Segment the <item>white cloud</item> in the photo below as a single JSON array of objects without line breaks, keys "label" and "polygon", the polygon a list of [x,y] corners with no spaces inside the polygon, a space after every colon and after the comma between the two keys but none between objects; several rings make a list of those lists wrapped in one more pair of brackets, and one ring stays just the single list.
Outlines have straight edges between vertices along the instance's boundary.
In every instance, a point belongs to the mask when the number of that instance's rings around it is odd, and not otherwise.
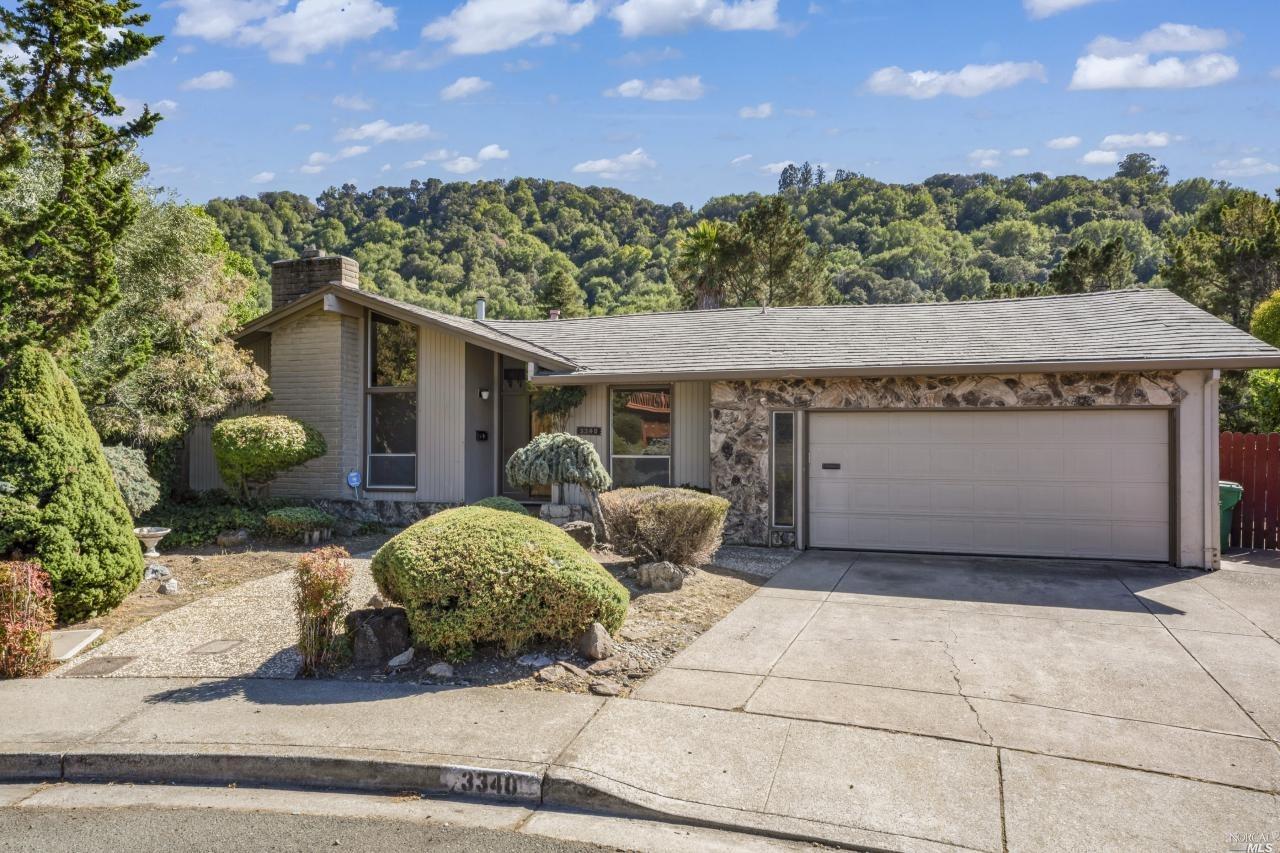
[{"label": "white cloud", "polygon": [[457,156],[457,152],[442,148],[426,152],[418,159],[404,163],[405,168],[419,168],[433,162],[437,162],[449,159]]},{"label": "white cloud", "polygon": [[373,104],[370,100],[358,95],[335,95],[331,103],[338,108],[355,111],[366,111],[372,109]]},{"label": "white cloud", "polygon": [[[1079,90],[1130,88],[1190,88],[1216,85],[1237,77],[1239,65],[1233,57],[1215,51],[1227,46],[1231,39],[1225,31],[1182,24],[1164,23],[1132,40],[1124,40],[1109,36],[1099,36],[1086,47],[1086,55],[1078,57],[1070,88]],[[1170,53],[1196,53],[1200,55],[1186,59],[1170,56],[1153,60],[1151,56]]]},{"label": "white cloud", "polygon": [[626,53],[614,60],[613,64],[623,66],[640,66],[681,59],[684,54],[679,50],[668,46],[660,49],[655,49],[632,51]]},{"label": "white cloud", "polygon": [[440,97],[445,100],[457,100],[467,98],[492,87],[491,82],[475,76],[460,77],[452,83],[440,89]]},{"label": "white cloud", "polygon": [[1142,34],[1131,42],[1104,35],[1096,38],[1086,47],[1087,53],[1098,56],[1115,58],[1141,54],[1187,52],[1201,53],[1225,48],[1231,41],[1226,31],[1219,29],[1208,29],[1182,24],[1164,23]]},{"label": "white cloud", "polygon": [[421,123],[408,123],[394,126],[384,119],[380,119],[355,127],[342,128],[335,138],[340,141],[351,140],[368,140],[374,143],[401,142],[426,138],[432,135],[431,126]]},{"label": "white cloud", "polygon": [[172,0],[172,4],[180,9],[174,32],[180,36],[193,36],[212,41],[227,41],[264,48],[273,62],[302,63],[308,56],[358,40],[364,40],[382,30],[395,27],[395,10],[375,0],[300,0],[289,9],[289,0]]},{"label": "white cloud", "polygon": [[908,72],[897,66],[881,68],[872,74],[866,84],[868,91],[878,95],[906,96],[915,99],[926,99],[944,95],[972,97],[1019,84],[1027,80],[1046,81],[1044,66],[1037,62],[1006,62],[990,65],[967,65],[956,71],[932,71],[920,70]]},{"label": "white cloud", "polygon": [[508,49],[527,42],[546,44],[558,36],[575,34],[592,22],[600,11],[596,0],[573,2],[569,0],[467,0],[449,14],[426,25],[422,31],[423,38],[448,42],[448,50],[455,54],[481,54]]},{"label": "white cloud", "polygon": [[1018,148],[1012,149],[1007,153],[1013,157],[1026,157],[1031,154],[1031,150],[1026,147],[1022,147]]},{"label": "white cloud", "polygon": [[175,101],[171,99],[162,99],[155,102],[154,106],[156,110],[163,112],[167,112],[171,113],[177,111],[179,104]]},{"label": "white cloud", "polygon": [[654,101],[697,100],[705,94],[705,87],[698,75],[673,78],[662,78],[649,81],[638,79],[629,80],[612,89],[606,90],[604,94],[609,97],[640,98]]},{"label": "white cloud", "polygon": [[480,149],[477,155],[477,159],[481,161],[500,160],[504,160],[509,158],[509,151],[496,144],[489,144]]},{"label": "white cloud", "polygon": [[773,113],[773,104],[769,101],[752,106],[745,106],[739,109],[738,114],[741,119],[765,119],[771,117]]},{"label": "white cloud", "polygon": [[335,154],[317,151],[310,154],[306,163],[300,167],[300,171],[309,174],[321,172],[325,167],[338,161],[352,158],[368,152],[370,146],[346,146]]},{"label": "white cloud", "polygon": [[503,63],[503,70],[509,73],[520,73],[530,71],[536,67],[536,63],[524,58],[517,60]]},{"label": "white cloud", "polygon": [[645,170],[656,168],[657,164],[642,148],[637,148],[632,151],[615,157],[584,161],[575,165],[572,171],[581,174],[594,174],[607,179],[616,179],[632,177]]},{"label": "white cloud", "polygon": [[295,132],[303,132],[310,131],[312,126],[307,123],[299,123],[294,125],[295,126],[291,129]]},{"label": "white cloud", "polygon": [[207,72],[185,81],[179,87],[184,90],[215,90],[228,88],[234,85],[235,77],[231,72],[223,70],[216,70]]},{"label": "white cloud", "polygon": [[1000,166],[1000,160],[1001,150],[987,148],[985,149],[975,149],[968,154],[968,159],[972,165],[979,168],[990,169]]},{"label": "white cloud", "polygon": [[1023,0],[1023,5],[1030,17],[1038,19],[1048,17],[1072,9],[1098,2],[1100,0]]},{"label": "white cloud", "polygon": [[459,156],[442,164],[442,168],[449,172],[457,174],[468,174],[481,168],[483,164],[480,160],[467,156]]},{"label": "white cloud", "polygon": [[789,166],[795,165],[794,161],[786,160],[766,164],[761,167],[761,171],[766,173],[775,175],[780,174],[783,170]]},{"label": "white cloud", "polygon": [[753,158],[753,154],[745,154],[733,158],[730,162],[730,165],[737,166],[745,164],[751,161]]},{"label": "white cloud", "polygon": [[1280,173],[1280,165],[1262,159],[1254,156],[1234,160],[1226,159],[1215,162],[1214,167],[1215,173],[1224,177],[1255,177]]},{"label": "white cloud", "polygon": [[1167,146],[1177,138],[1168,132],[1141,132],[1129,134],[1112,134],[1105,136],[1100,146],[1110,150],[1130,150],[1140,148],[1155,148]]},{"label": "white cloud", "polygon": [[1047,141],[1047,147],[1058,150],[1064,150],[1078,147],[1082,142],[1081,137],[1073,135],[1056,137]]},{"label": "white cloud", "polygon": [[251,183],[258,184],[267,183],[275,179],[275,173],[270,171],[262,171],[252,176],[249,180]]},{"label": "white cloud", "polygon": [[1069,88],[1079,90],[1131,88],[1192,88],[1216,85],[1237,77],[1239,66],[1233,57],[1211,52],[1185,61],[1176,57],[1168,57],[1152,62],[1149,56],[1142,54],[1112,58],[1090,55],[1078,58],[1075,71]]},{"label": "white cloud", "polygon": [[384,163],[379,169],[379,173],[384,173],[388,172],[392,170],[392,165],[389,163]]},{"label": "white cloud", "polygon": [[1097,149],[1086,152],[1080,159],[1081,163],[1087,165],[1101,165],[1114,166],[1121,159],[1119,154],[1114,151],[1100,150]]},{"label": "white cloud", "polygon": [[621,24],[622,35],[629,37],[657,35],[683,32],[695,26],[705,26],[721,30],[772,30],[779,26],[777,11],[778,0],[738,0],[734,3],[723,0],[626,0],[609,14]]}]

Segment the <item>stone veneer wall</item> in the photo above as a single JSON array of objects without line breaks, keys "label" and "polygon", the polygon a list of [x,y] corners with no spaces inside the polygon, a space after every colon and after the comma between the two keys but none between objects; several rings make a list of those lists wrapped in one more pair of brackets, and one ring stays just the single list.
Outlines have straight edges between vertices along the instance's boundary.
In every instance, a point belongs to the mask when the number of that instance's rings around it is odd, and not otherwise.
[{"label": "stone veneer wall", "polygon": [[774,410],[845,410],[1001,408],[1042,408],[1103,406],[1174,407],[1187,395],[1171,373],[1078,373],[925,377],[853,377],[777,380],[722,381],[713,383],[711,391],[711,490],[731,502],[725,532],[726,541],[760,545],[767,544],[769,529],[769,478],[770,412]]}]

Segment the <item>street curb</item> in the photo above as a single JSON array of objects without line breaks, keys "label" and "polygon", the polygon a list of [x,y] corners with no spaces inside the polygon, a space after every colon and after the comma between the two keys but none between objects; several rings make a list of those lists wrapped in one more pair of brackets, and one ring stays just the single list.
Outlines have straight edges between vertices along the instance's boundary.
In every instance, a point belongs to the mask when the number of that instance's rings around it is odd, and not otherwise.
[{"label": "street curb", "polygon": [[34,753],[0,753],[0,781],[24,782],[35,781],[56,781],[62,778],[62,752]]}]

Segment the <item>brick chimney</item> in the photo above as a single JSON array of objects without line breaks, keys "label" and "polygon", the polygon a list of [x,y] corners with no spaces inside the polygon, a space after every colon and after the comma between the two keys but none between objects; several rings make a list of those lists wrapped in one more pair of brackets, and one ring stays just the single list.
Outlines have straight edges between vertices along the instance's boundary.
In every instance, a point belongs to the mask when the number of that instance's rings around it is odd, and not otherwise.
[{"label": "brick chimney", "polygon": [[334,284],[359,289],[359,264],[353,259],[336,255],[327,255],[313,246],[305,248],[298,259],[277,261],[272,264],[270,279],[273,311],[325,285]]}]

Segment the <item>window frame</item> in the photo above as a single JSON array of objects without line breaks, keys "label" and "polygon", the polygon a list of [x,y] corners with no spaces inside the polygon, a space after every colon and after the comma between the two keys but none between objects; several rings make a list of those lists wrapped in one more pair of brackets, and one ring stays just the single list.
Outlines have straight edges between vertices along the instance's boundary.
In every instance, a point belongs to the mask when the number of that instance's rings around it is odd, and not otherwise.
[{"label": "window frame", "polygon": [[[363,373],[364,409],[365,422],[364,435],[365,451],[363,455],[363,489],[367,491],[381,491],[392,492],[417,491],[419,478],[418,465],[419,437],[418,430],[421,413],[418,403],[418,383],[421,373],[421,355],[420,332],[415,324],[389,317],[370,310],[367,314],[365,329],[365,363]],[[415,384],[411,386],[373,386],[373,374],[375,335],[373,331],[377,322],[388,322],[400,325],[406,325],[414,330],[415,344]],[[414,415],[414,453],[374,453],[373,448],[373,401],[376,396],[393,394],[410,395],[413,401]],[[375,484],[371,481],[372,463],[373,458],[401,458],[412,457],[414,461],[412,483],[404,484]]]},{"label": "window frame", "polygon": [[[798,504],[799,454],[799,437],[798,433],[799,413],[794,410],[771,410],[770,416],[769,465],[768,471],[769,483],[769,516],[771,529],[796,530],[799,508]],[[780,415],[792,418],[791,437],[792,485],[791,492],[791,522],[784,524],[778,522],[778,512],[777,462],[779,458],[777,446],[777,422]]]},{"label": "window frame", "polygon": [[[609,474],[615,488],[619,487],[614,477],[614,458],[627,459],[667,459],[666,488],[672,487],[674,478],[674,466],[676,435],[675,404],[674,386],[658,384],[608,386],[608,419],[606,439],[609,457]],[[668,394],[671,406],[670,417],[671,434],[669,450],[666,455],[652,454],[615,454],[613,425],[614,421],[614,404],[613,397],[615,392],[650,391]]]}]

